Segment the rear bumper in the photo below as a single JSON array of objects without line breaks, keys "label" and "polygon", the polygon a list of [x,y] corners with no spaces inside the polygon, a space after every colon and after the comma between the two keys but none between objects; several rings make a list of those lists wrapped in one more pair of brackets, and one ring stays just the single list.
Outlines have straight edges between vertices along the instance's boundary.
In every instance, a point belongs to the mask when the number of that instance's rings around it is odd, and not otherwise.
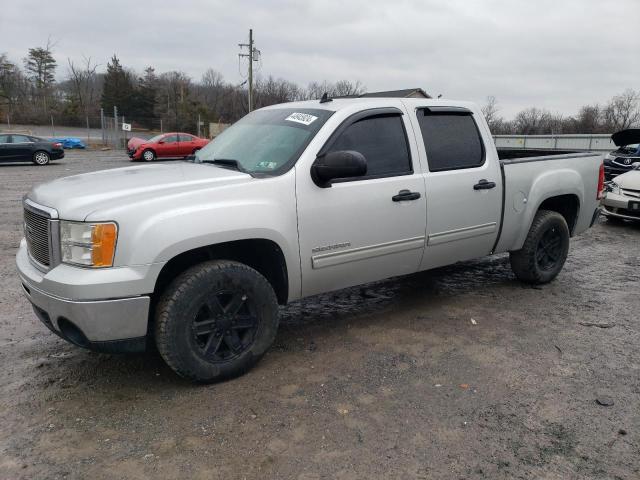
[{"label": "rear bumper", "polygon": [[65,154],[64,150],[55,150],[50,154],[50,158],[53,160],[61,159],[64,158]]}]

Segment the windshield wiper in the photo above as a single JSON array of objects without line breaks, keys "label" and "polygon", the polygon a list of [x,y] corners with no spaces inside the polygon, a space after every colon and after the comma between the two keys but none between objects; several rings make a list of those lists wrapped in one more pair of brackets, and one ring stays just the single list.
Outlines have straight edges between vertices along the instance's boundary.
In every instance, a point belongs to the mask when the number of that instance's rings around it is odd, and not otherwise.
[{"label": "windshield wiper", "polygon": [[218,159],[208,160],[204,159],[199,161],[202,163],[206,163],[210,164],[219,165],[225,168],[230,168],[234,169],[243,173],[250,173],[244,168],[240,162],[234,159]]}]

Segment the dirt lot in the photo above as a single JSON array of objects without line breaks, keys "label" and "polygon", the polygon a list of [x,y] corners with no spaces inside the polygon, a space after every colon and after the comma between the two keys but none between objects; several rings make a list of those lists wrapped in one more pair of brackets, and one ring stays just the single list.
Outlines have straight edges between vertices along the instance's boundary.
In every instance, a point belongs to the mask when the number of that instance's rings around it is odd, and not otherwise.
[{"label": "dirt lot", "polygon": [[[590,479],[640,479],[640,226],[617,226],[604,221],[573,242],[568,263],[557,281],[540,288],[524,287],[513,278],[505,255],[351,289],[293,304],[283,309],[282,326],[275,345],[259,365],[242,378],[212,386],[194,386],[174,376],[157,355],[115,356],[91,353],[66,344],[38,322],[21,292],[13,260],[21,235],[21,196],[35,183],[70,174],[127,165],[126,157],[108,152],[74,152],[50,167],[0,166],[0,280],[4,286],[0,298],[0,479],[70,478],[74,479],[143,478],[454,479],[499,478]],[[608,399],[615,405],[601,407],[595,399]]]}]

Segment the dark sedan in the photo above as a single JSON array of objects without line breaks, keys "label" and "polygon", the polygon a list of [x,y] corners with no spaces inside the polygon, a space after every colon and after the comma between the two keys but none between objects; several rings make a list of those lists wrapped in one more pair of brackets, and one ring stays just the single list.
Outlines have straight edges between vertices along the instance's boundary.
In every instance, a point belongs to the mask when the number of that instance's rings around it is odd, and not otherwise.
[{"label": "dark sedan", "polygon": [[60,159],[64,157],[64,151],[61,142],[52,141],[29,135],[17,134],[0,134],[0,162],[11,162],[30,161],[38,165],[47,165],[52,160]]},{"label": "dark sedan", "polygon": [[634,163],[640,162],[640,129],[628,129],[614,133],[611,138],[615,145],[620,148],[606,155],[604,160],[605,174],[607,181],[611,180],[617,176],[632,170]]}]

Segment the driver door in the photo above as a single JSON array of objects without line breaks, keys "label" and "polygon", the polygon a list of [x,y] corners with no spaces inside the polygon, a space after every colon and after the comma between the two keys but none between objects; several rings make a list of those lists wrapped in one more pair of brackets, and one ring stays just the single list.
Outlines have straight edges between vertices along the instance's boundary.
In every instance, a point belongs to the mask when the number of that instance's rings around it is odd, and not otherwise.
[{"label": "driver door", "polygon": [[[417,271],[424,251],[426,222],[425,186],[418,162],[418,155],[413,142],[409,142],[411,127],[404,111],[397,108],[382,108],[360,112],[346,119],[337,129],[322,149],[325,153],[343,150],[354,150],[363,154],[368,162],[366,176],[336,180],[326,189],[313,183],[308,166],[298,167],[296,173],[300,254],[302,265],[302,295],[306,296]],[[414,194],[403,198],[399,193],[405,189]]]},{"label": "driver door", "polygon": [[157,157],[174,157],[179,156],[179,151],[178,134],[168,134],[159,142],[157,150]]}]

